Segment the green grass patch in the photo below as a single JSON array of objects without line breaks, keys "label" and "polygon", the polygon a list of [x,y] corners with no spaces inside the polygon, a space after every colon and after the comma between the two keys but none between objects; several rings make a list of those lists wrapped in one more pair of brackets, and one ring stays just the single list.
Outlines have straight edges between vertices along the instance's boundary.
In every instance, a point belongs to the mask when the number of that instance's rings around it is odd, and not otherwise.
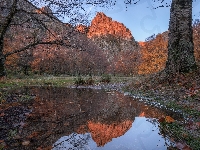
[{"label": "green grass patch", "polygon": [[199,150],[200,144],[200,137],[194,136],[194,134],[192,134],[185,129],[185,125],[182,124],[178,122],[168,123],[164,122],[160,124],[161,133],[165,135],[167,135],[174,138],[174,140],[182,143],[186,143],[188,145],[194,150]]},{"label": "green grass patch", "polygon": [[5,80],[0,82],[0,88],[11,88],[15,87],[30,86],[44,86],[48,85],[55,86],[66,86],[74,83],[73,82],[74,77],[39,77],[37,78],[32,78],[16,79],[7,79]]}]

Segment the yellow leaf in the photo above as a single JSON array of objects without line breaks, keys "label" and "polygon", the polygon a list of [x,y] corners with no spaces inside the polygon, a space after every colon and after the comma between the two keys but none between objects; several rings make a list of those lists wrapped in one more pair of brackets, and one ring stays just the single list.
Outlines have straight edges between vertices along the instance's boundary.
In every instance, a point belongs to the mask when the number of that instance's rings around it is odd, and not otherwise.
[{"label": "yellow leaf", "polygon": [[166,115],[165,120],[167,123],[172,123],[176,121],[172,118],[173,117],[168,116],[167,117]]}]

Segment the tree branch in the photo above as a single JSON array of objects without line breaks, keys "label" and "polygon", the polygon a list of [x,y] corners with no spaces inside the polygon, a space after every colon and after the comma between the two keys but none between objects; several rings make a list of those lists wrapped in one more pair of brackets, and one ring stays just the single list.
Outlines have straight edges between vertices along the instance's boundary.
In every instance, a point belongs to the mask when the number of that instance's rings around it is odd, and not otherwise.
[{"label": "tree branch", "polygon": [[[37,21],[39,25],[40,25],[46,29],[48,31],[49,31],[50,34],[54,37],[56,37],[48,28],[43,22],[33,15],[38,13],[29,12],[24,10],[19,9],[21,10],[18,11],[22,11],[27,14],[31,16],[31,18]],[[55,19],[54,17],[50,17],[52,20]],[[51,15],[44,14],[49,17]],[[57,20],[58,19],[56,19],[56,20]]]},{"label": "tree branch", "polygon": [[17,4],[18,0],[14,0],[13,3],[13,5],[11,7],[10,12],[8,16],[7,18],[6,16],[5,24],[4,22],[0,29],[0,40],[3,40],[6,32],[8,29],[12,21],[12,19],[14,16],[17,10]]},{"label": "tree branch", "polygon": [[30,21],[30,19],[28,19],[25,21],[20,23],[16,23],[14,22],[9,25],[13,26],[21,26],[26,23]]},{"label": "tree branch", "polygon": [[34,43],[32,43],[20,49],[16,50],[15,50],[12,52],[6,53],[4,56],[5,58],[16,53],[22,52],[32,47],[43,44],[43,45],[47,45],[52,44],[50,45],[54,44],[67,47],[67,48],[71,48],[69,47],[74,48],[78,48],[75,46],[70,45],[72,44],[67,44],[63,42],[65,41],[61,40],[56,40],[54,41],[48,41],[46,42],[38,41]]}]

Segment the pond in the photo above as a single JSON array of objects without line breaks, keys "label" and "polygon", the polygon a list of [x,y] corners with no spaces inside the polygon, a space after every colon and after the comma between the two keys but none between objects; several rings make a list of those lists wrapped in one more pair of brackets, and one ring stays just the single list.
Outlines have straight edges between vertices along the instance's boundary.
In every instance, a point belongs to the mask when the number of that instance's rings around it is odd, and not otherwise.
[{"label": "pond", "polygon": [[[23,95],[30,95],[34,98],[27,103],[24,99],[23,104],[15,104],[12,108],[15,107],[17,112],[19,108],[23,108],[20,114],[14,118],[14,122],[10,120],[11,126],[17,126],[18,128],[14,135],[14,142],[7,142],[7,149],[44,149],[63,150],[67,149],[78,150],[156,150],[166,150],[170,146],[174,144],[169,141],[167,136],[161,135],[159,127],[158,118],[168,115],[175,115],[169,112],[167,113],[156,108],[137,101],[129,96],[124,96],[124,94],[116,91],[108,91],[100,89],[88,88],[70,88],[48,87],[30,87],[14,90],[7,99],[12,101],[16,97],[23,97]],[[10,107],[6,109],[6,110],[0,120],[2,124],[9,112]]]}]

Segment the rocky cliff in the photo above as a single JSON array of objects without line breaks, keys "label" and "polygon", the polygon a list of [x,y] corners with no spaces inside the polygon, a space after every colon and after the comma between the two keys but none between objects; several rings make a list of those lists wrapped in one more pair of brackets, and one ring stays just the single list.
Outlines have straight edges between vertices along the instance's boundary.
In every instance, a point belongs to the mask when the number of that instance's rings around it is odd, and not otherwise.
[{"label": "rocky cliff", "polygon": [[76,26],[76,30],[80,32],[80,33],[87,34],[89,29],[87,26],[81,24]]},{"label": "rocky cliff", "polygon": [[108,60],[111,61],[114,59],[114,56],[119,54],[119,52],[124,51],[133,51],[137,49],[138,48],[138,44],[133,37],[129,29],[124,26],[123,24],[116,21],[113,21],[112,18],[106,16],[104,13],[100,12],[101,13],[97,13],[97,14],[92,21],[88,31],[87,36],[95,42],[100,48],[101,49],[105,51],[107,56]]},{"label": "rocky cliff", "polygon": [[112,18],[106,16],[104,13],[100,12],[98,13],[97,13],[96,17],[92,20],[91,25],[89,29],[88,36],[90,38],[97,36],[103,36],[112,35],[117,38],[118,37],[119,37],[126,40],[132,40],[132,35],[129,29],[124,26],[123,24],[116,21],[113,21]]},{"label": "rocky cliff", "polygon": [[81,25],[77,26],[76,29],[80,31],[79,32],[87,34],[87,37],[91,39],[95,42],[95,44],[99,46],[100,49],[104,50],[107,55],[108,60],[110,60],[110,61],[114,58],[115,57],[113,56],[118,54],[118,52],[125,51],[133,51],[137,49],[138,48],[138,44],[135,40],[131,33],[131,32],[128,28],[127,29],[123,23],[120,23],[105,15],[104,13],[100,12],[98,12],[92,21],[90,26],[86,28],[85,26]]}]

